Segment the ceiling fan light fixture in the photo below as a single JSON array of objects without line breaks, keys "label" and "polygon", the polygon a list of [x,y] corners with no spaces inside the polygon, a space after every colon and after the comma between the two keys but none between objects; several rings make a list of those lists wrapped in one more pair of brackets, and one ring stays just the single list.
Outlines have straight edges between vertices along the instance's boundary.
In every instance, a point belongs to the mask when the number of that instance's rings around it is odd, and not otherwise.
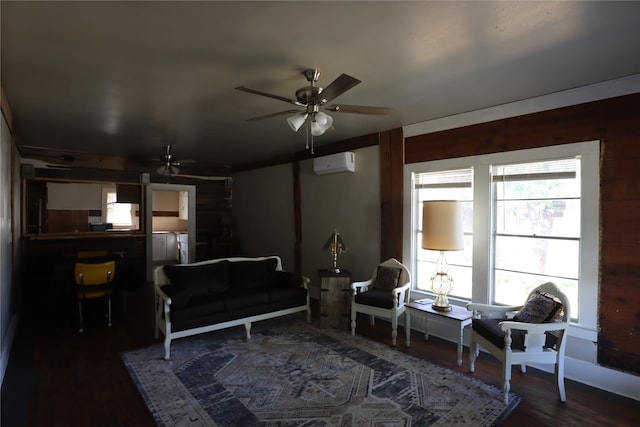
[{"label": "ceiling fan light fixture", "polygon": [[287,118],[287,122],[294,132],[297,132],[304,123],[309,114],[306,113],[297,113]]},{"label": "ceiling fan light fixture", "polygon": [[176,166],[170,165],[166,165],[160,166],[157,170],[158,173],[165,176],[172,176],[176,175],[181,171]]},{"label": "ceiling fan light fixture", "polygon": [[333,124],[333,118],[327,114],[322,112],[317,112],[319,113],[315,113],[310,126],[312,136],[319,136],[324,134]]}]

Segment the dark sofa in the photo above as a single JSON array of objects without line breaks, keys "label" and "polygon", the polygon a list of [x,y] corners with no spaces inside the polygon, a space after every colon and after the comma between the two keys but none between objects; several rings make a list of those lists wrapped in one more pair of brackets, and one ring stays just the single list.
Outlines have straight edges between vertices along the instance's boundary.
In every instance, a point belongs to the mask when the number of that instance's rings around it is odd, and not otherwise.
[{"label": "dark sofa", "polygon": [[309,279],[290,272],[282,271],[281,259],[277,256],[251,258],[239,257],[215,259],[191,264],[169,265],[156,268],[154,277],[156,322],[155,337],[159,338],[159,332],[164,333],[165,359],[170,358],[170,342],[174,339],[244,324],[247,339],[250,339],[250,329],[253,322],[303,311],[307,311],[307,321],[310,321],[309,297],[307,291]]}]

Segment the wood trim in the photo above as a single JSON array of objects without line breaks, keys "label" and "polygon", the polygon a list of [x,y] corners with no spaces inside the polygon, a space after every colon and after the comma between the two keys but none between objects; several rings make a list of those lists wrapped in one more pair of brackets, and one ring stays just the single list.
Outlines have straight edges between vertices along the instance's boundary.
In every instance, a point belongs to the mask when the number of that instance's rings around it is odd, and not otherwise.
[{"label": "wood trim", "polygon": [[402,127],[380,133],[380,188],[381,210],[381,260],[395,258],[402,263],[403,234],[403,200],[404,154],[404,141]]},{"label": "wood trim", "polygon": [[253,162],[238,166],[233,168],[232,172],[234,173],[295,162],[317,157],[363,148],[370,146],[378,145],[378,134],[374,133],[337,142],[315,147],[313,155],[309,150],[304,149],[294,153],[273,157],[260,161]]},{"label": "wood trim", "polygon": [[302,270],[302,224],[301,201],[300,163],[296,161],[292,163],[293,183],[293,191],[294,213],[295,243],[294,241],[294,271],[298,274],[300,274]]},{"label": "wood trim", "polygon": [[179,217],[179,212],[177,211],[155,211],[155,209],[152,213],[152,216],[155,217]]},{"label": "wood trim", "polygon": [[4,90],[0,84],[0,108],[1,112],[4,117],[8,127],[12,135],[15,133],[13,118],[11,110]]}]

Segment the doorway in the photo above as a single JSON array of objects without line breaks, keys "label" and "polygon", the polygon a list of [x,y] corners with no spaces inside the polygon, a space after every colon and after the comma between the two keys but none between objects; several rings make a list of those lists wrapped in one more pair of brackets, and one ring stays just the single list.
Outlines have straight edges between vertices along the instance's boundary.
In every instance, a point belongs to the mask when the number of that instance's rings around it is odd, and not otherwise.
[{"label": "doorway", "polygon": [[153,271],[156,266],[171,263],[189,263],[195,261],[196,235],[196,185],[164,184],[151,183],[146,186],[146,207],[145,218],[147,281],[153,281]]}]

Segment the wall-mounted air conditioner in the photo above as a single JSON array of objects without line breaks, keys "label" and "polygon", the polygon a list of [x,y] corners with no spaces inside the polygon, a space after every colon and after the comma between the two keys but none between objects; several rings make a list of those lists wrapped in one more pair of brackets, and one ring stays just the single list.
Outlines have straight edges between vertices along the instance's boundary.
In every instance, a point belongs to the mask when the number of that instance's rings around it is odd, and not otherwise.
[{"label": "wall-mounted air conditioner", "polygon": [[355,172],[355,156],[353,152],[344,152],[316,158],[313,159],[313,170],[316,175],[320,175],[344,172]]}]

